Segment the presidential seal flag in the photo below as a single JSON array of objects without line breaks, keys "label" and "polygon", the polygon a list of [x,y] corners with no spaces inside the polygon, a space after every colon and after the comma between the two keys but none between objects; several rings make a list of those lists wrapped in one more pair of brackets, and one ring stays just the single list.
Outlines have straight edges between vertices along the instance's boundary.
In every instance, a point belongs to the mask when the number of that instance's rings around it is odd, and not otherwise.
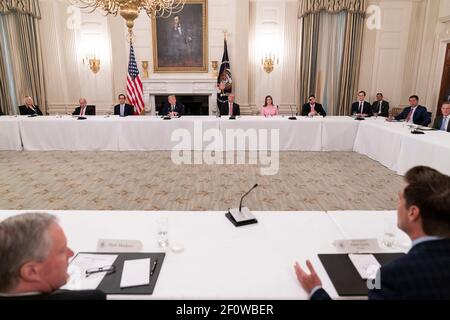
[{"label": "presidential seal flag", "polygon": [[220,69],[218,80],[218,84],[222,83],[225,84],[224,92],[227,93],[231,93],[232,91],[232,79],[230,63],[228,54],[227,45],[227,41],[225,37],[224,42],[224,52]]}]

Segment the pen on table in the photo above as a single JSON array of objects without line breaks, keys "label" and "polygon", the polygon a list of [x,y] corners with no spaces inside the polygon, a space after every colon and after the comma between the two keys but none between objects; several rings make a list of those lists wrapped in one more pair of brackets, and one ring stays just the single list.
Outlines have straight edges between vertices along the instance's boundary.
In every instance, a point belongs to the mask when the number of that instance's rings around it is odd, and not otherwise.
[{"label": "pen on table", "polygon": [[150,274],[150,276],[152,276],[156,268],[157,264],[157,260],[155,260],[155,262],[153,264]]}]

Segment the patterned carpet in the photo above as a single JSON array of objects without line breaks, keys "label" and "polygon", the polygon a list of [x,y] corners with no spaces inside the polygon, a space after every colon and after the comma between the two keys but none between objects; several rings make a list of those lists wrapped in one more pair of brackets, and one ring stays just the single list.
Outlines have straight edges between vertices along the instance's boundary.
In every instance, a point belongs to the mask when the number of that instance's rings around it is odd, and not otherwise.
[{"label": "patterned carpet", "polygon": [[170,210],[189,211],[222,210],[238,206],[240,196],[257,182],[260,187],[246,198],[245,204],[256,211],[363,210],[394,210],[396,206],[398,192],[403,186],[403,179],[379,164],[362,155],[350,152],[311,153],[307,152],[285,152],[280,154],[280,169],[278,174],[273,176],[260,176],[260,165],[174,165],[168,152],[7,152],[0,152],[0,209],[97,210]]}]

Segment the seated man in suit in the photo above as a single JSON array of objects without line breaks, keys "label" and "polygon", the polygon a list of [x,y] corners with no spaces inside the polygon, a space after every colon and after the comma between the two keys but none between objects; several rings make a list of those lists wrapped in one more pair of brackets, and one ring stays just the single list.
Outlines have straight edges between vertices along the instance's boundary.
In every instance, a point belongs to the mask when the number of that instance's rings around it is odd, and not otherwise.
[{"label": "seated man in suit", "polygon": [[0,116],[3,116],[4,114],[2,111],[1,105],[0,107]]},{"label": "seated man in suit", "polygon": [[69,276],[67,272],[69,259],[74,253],[67,245],[67,241],[64,232],[58,223],[56,217],[45,213],[26,213],[8,218],[0,223],[0,299],[32,299],[43,300],[80,299],[106,299],[105,294],[100,291],[93,290],[85,291],[69,291],[57,290],[66,283]]},{"label": "seated man in suit", "polygon": [[376,97],[377,99],[377,101],[373,102],[372,109],[373,113],[375,114],[375,113],[383,117],[389,118],[389,108],[390,110],[389,102],[385,101],[382,93],[377,93]]},{"label": "seated man in suit", "polygon": [[21,106],[19,106],[19,110],[21,115],[38,115],[42,116],[43,114],[39,107],[40,106],[34,105],[32,97],[27,96],[24,101],[25,104]]},{"label": "seated man in suit", "polygon": [[126,97],[123,93],[118,96],[119,100],[119,104],[114,107],[114,115],[118,115],[122,117],[125,117],[134,115],[134,108],[132,105],[126,104]]},{"label": "seated man in suit", "polygon": [[[383,300],[450,299],[450,210],[450,177],[442,174],[433,169],[426,167],[415,167],[406,174],[405,179],[407,185],[399,196],[397,212],[398,227],[409,235],[412,241],[412,247],[406,255],[381,267],[378,274],[381,284],[380,289],[373,289],[369,291],[369,299]],[[310,261],[306,261],[310,274],[306,273],[297,262],[295,266],[295,270],[298,280],[303,288],[310,294],[310,298],[314,300],[326,300],[331,298],[321,286],[321,282]]]},{"label": "seated man in suit", "polygon": [[450,102],[446,102],[441,106],[442,116],[440,116],[436,117],[433,127],[435,129],[450,132]]},{"label": "seated man in suit", "polygon": [[320,115],[324,117],[326,117],[326,113],[321,104],[316,103],[316,97],[312,94],[309,98],[309,103],[304,104],[302,108],[302,112],[301,115],[303,116],[307,116],[311,117]]},{"label": "seated man in suit", "polygon": [[398,121],[400,120],[404,120],[408,123],[424,126],[428,126],[431,122],[431,118],[428,112],[426,107],[419,105],[419,97],[416,95],[414,95],[409,98],[410,107],[405,108],[402,112],[394,119]]},{"label": "seated man in suit", "polygon": [[163,106],[161,114],[165,116],[176,117],[183,115],[185,111],[185,109],[184,105],[178,102],[177,103],[176,96],[171,94],[168,98],[168,102],[166,102]]},{"label": "seated man in suit", "polygon": [[83,117],[87,115],[90,115],[95,116],[95,109],[94,109],[90,106],[87,105],[87,100],[84,98],[80,98],[79,101],[79,107],[76,108],[72,114],[73,115],[77,115],[81,117]]},{"label": "seated man in suit", "polygon": [[240,116],[240,105],[235,103],[235,95],[231,93],[228,97],[228,101],[223,102],[220,106],[219,105],[221,115],[236,116]]},{"label": "seated man in suit", "polygon": [[358,101],[353,103],[351,109],[352,116],[353,115],[355,115],[359,117],[371,117],[373,112],[372,113],[372,108],[369,102],[365,101],[366,96],[366,92],[361,90],[358,94]]}]

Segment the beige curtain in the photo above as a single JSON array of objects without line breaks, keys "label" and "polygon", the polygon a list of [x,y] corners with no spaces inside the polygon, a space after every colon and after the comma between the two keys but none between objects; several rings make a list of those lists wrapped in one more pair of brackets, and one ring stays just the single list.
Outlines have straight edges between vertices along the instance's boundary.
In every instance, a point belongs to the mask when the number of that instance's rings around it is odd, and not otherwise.
[{"label": "beige curtain", "polygon": [[3,28],[3,32],[8,35],[1,44],[6,47],[1,50],[0,57],[2,60],[3,68],[7,63],[10,67],[12,80],[8,81],[9,75],[3,69],[0,77],[0,81],[5,88],[9,88],[9,84],[14,84],[12,90],[15,96],[14,99],[9,95],[2,93],[2,106],[8,114],[14,114],[18,112],[16,105],[12,105],[14,100],[21,105],[25,96],[31,96],[45,113],[47,109],[45,91],[42,53],[39,35],[39,22],[40,16],[38,0],[20,1],[22,0],[8,0],[1,3],[0,8],[0,22]]},{"label": "beige curtain", "polygon": [[307,99],[310,94],[314,93],[316,89],[317,63],[317,55],[319,35],[317,31],[319,29],[320,21],[320,13],[314,13],[306,16],[302,19],[302,38],[301,45],[300,68],[299,95],[300,103],[297,107],[297,111],[301,113],[301,106]]},{"label": "beige curtain", "polygon": [[[356,95],[360,67],[366,0],[300,0],[298,14],[302,28],[302,38],[300,46],[299,87],[299,96],[300,100],[299,107],[306,102],[309,94],[315,94],[319,100],[326,98],[325,103],[328,107],[328,114],[333,115],[349,115],[352,101]],[[337,38],[336,27],[324,29],[322,21],[330,15],[335,16],[335,20],[341,20],[346,29],[343,36]],[[328,67],[324,70],[318,67],[324,59],[328,59]],[[327,41],[332,41],[328,45],[324,46]],[[335,38],[329,37],[335,33]],[[335,57],[341,57],[338,62]],[[344,19],[340,18],[345,15]],[[334,58],[330,58],[332,54]]]}]

